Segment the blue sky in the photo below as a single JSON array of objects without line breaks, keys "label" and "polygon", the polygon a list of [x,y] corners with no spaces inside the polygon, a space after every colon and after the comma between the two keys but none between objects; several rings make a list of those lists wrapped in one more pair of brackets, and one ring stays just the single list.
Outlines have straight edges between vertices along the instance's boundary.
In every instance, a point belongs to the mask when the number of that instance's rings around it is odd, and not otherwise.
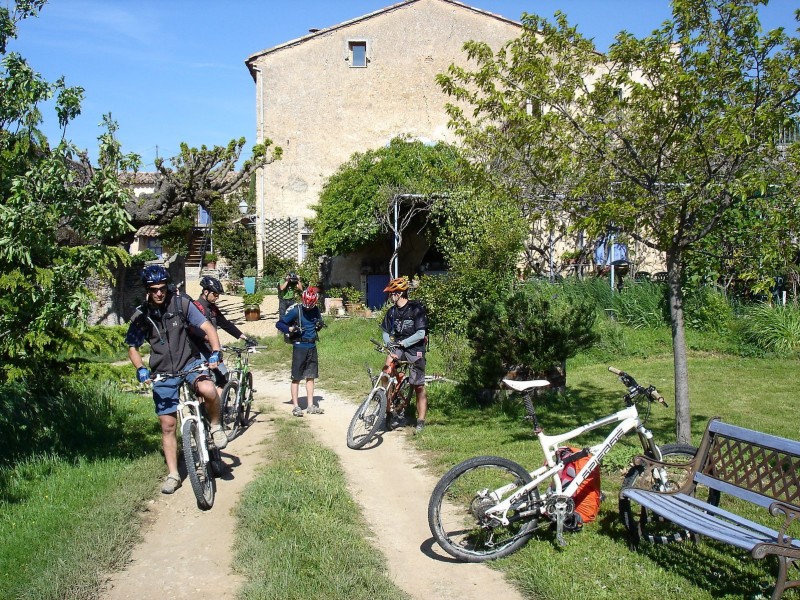
[{"label": "blue sky", "polygon": [[[325,28],[393,4],[392,0],[200,0],[51,0],[38,17],[21,23],[19,38],[11,43],[9,49],[20,53],[50,82],[64,75],[68,84],[86,88],[82,115],[68,128],[67,137],[95,157],[102,115],[110,112],[119,125],[118,137],[125,151],[142,155],[144,170],[152,170],[155,156],[168,157],[176,154],[182,141],[194,146],[224,144],[243,135],[251,146],[255,141],[255,86],[243,61],[252,54],[306,34],[310,28]],[[474,0],[464,3],[516,20],[524,11],[550,17],[560,9],[585,36],[594,38],[599,50],[605,51],[616,33],[623,29],[644,37],[671,15],[668,0]],[[783,26],[794,31],[793,11],[800,5],[800,0],[773,0],[762,12],[762,23],[768,28]],[[52,140],[60,137],[52,111],[46,110],[44,130]]]}]

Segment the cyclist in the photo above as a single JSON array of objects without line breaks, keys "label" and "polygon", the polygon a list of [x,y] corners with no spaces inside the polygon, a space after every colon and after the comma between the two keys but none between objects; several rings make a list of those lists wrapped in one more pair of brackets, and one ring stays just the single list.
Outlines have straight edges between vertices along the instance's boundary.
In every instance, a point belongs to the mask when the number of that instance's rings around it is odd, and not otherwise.
[{"label": "cyclist", "polygon": [[317,304],[319,296],[316,287],[310,286],[302,293],[302,304],[296,304],[287,311],[276,323],[276,328],[289,336],[293,344],[290,391],[293,408],[292,415],[302,418],[303,412],[298,402],[300,380],[304,378],[306,382],[307,400],[307,414],[321,414],[325,412],[314,401],[314,381],[318,376],[318,358],[316,344],[318,337],[318,331],[325,325]]},{"label": "cyclist", "polygon": [[304,286],[297,273],[289,272],[278,286],[279,308],[279,317],[283,317],[290,306],[295,305],[295,293],[299,292],[302,294]]},{"label": "cyclist", "polygon": [[[227,319],[216,304],[224,288],[218,279],[210,276],[205,276],[200,280],[201,296],[193,302],[197,308],[216,329],[220,328],[234,338],[243,340],[248,345],[255,345],[255,341],[247,337],[237,326]],[[190,336],[202,355],[207,359],[212,351],[204,332],[200,329],[190,327]],[[227,368],[221,363],[214,372],[217,386],[223,387],[227,380]]]},{"label": "cyclist", "polygon": [[[148,265],[142,270],[141,277],[146,289],[146,301],[135,310],[131,318],[126,337],[129,358],[137,371],[137,377],[141,384],[153,380],[153,373],[171,373],[192,369],[204,361],[189,340],[188,329],[190,325],[202,329],[206,335],[212,350],[208,358],[209,368],[216,368],[221,361],[219,340],[214,326],[207,321],[187,296],[176,293],[169,288],[170,279],[167,270],[159,265]],[[178,470],[178,450],[176,433],[180,378],[170,378],[165,380],[153,382],[152,390],[156,413],[160,421],[162,436],[162,445],[168,470],[168,474],[160,490],[167,495],[174,492],[182,485]],[[207,370],[189,374],[186,378],[206,401],[206,409],[211,421],[213,442],[220,449],[227,446],[227,437],[220,424],[218,408],[219,397]],[[139,349],[147,341],[150,346],[149,368],[145,367]]]},{"label": "cyclist", "polygon": [[419,302],[408,298],[409,282],[406,277],[399,277],[391,280],[384,291],[389,293],[393,305],[387,311],[381,324],[384,343],[393,348],[387,358],[385,369],[391,368],[392,360],[404,360],[410,363],[409,384],[414,387],[416,399],[417,421],[414,432],[418,433],[424,429],[427,407],[427,399],[425,387],[425,340],[427,332],[427,315],[425,307]]}]

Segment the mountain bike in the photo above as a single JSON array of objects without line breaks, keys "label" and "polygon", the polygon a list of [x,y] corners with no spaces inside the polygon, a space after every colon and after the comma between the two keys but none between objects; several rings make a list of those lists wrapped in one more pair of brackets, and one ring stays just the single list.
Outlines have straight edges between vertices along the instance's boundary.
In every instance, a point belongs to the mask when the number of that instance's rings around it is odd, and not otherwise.
[{"label": "mountain bike", "polygon": [[172,378],[181,378],[182,382],[179,388],[179,403],[178,408],[179,428],[181,432],[184,461],[187,469],[187,474],[200,509],[207,510],[213,506],[215,495],[214,476],[222,473],[222,462],[220,452],[214,443],[210,431],[210,424],[204,406],[203,398],[195,393],[191,384],[185,378],[191,373],[209,370],[205,362],[191,369],[175,373],[159,373],[152,380],[157,381]]},{"label": "mountain bike", "polygon": [[247,345],[245,347],[233,346],[223,346],[223,351],[232,353],[236,356],[233,367],[228,371],[228,381],[221,392],[220,411],[220,421],[229,441],[234,439],[249,421],[253,400],[253,377],[249,365],[249,355],[267,347]]},{"label": "mountain bike", "polygon": [[[512,390],[522,393],[527,414],[526,419],[531,421],[545,457],[545,464],[531,471],[508,459],[494,456],[480,456],[463,461],[445,474],[437,484],[429,501],[428,514],[429,527],[440,547],[455,558],[468,562],[480,562],[509,555],[527,543],[536,529],[555,524],[557,544],[566,545],[562,532],[575,518],[575,496],[578,489],[614,445],[627,433],[636,430],[645,455],[677,466],[693,460],[697,449],[689,444],[675,443],[659,446],[654,443],[652,432],[644,426],[653,402],[668,406],[653,385],[646,388],[638,384],[632,376],[613,367],[608,367],[628,389],[624,397],[625,409],[557,435],[547,435],[537,421],[534,399],[539,390],[550,385],[546,380],[522,381],[504,380],[504,384]],[[564,443],[585,433],[614,423],[618,423],[602,442],[565,457]],[[654,487],[661,490],[675,490],[683,482],[674,480],[679,470],[662,468],[651,473]],[[561,473],[567,465],[588,456],[589,459],[566,486],[562,485]],[[642,472],[634,466],[625,478],[626,485],[635,485]],[[642,400],[647,401],[647,412],[642,420],[636,406]]]},{"label": "mountain bike", "polygon": [[[407,361],[393,360],[390,368],[384,367],[379,374],[373,375],[372,369],[367,366],[367,372],[372,384],[372,389],[353,415],[347,431],[347,446],[352,449],[358,449],[369,443],[382,423],[388,432],[395,428],[395,419],[402,419],[414,391],[408,380],[410,365]],[[388,355],[393,348],[371,339],[378,352]]]}]

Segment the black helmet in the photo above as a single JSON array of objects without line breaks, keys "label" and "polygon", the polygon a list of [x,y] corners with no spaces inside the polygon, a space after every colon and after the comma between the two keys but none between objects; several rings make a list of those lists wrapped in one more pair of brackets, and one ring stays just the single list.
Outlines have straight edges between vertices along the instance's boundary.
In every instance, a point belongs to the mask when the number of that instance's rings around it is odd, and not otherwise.
[{"label": "black helmet", "polygon": [[168,271],[162,265],[146,265],[141,272],[141,279],[145,286],[150,286],[161,283],[169,282],[170,278]]},{"label": "black helmet", "polygon": [[200,281],[200,285],[202,289],[211,291],[217,294],[223,294],[223,287],[221,283],[217,278],[209,276],[204,276]]}]

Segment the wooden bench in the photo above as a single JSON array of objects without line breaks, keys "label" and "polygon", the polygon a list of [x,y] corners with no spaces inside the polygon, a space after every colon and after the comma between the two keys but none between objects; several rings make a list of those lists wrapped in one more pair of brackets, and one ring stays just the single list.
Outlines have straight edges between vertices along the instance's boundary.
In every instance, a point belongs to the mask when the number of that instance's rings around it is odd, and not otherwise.
[{"label": "wooden bench", "polygon": [[[676,491],[660,492],[653,489],[625,488],[620,491],[620,508],[626,507],[628,516],[634,514],[629,503],[639,504],[639,519],[632,523],[623,515],[634,546],[647,536],[648,522],[655,523],[652,513],[690,532],[695,540],[705,536],[750,552],[753,558],[761,559],[772,554],[777,557],[779,569],[772,599],[777,600],[787,588],[800,586],[800,579],[786,579],[790,570],[800,568],[800,543],[788,536],[789,525],[800,516],[800,442],[786,439],[728,424],[714,418],[708,424],[694,462],[684,466],[686,476],[683,484]],[[778,530],[771,529],[742,516],[716,506],[721,495],[736,498],[767,510],[775,519]],[[644,468],[645,477],[641,477],[642,488],[647,487],[657,469],[677,468],[638,456],[635,463]],[[697,498],[698,485],[709,489],[708,502]]]}]

